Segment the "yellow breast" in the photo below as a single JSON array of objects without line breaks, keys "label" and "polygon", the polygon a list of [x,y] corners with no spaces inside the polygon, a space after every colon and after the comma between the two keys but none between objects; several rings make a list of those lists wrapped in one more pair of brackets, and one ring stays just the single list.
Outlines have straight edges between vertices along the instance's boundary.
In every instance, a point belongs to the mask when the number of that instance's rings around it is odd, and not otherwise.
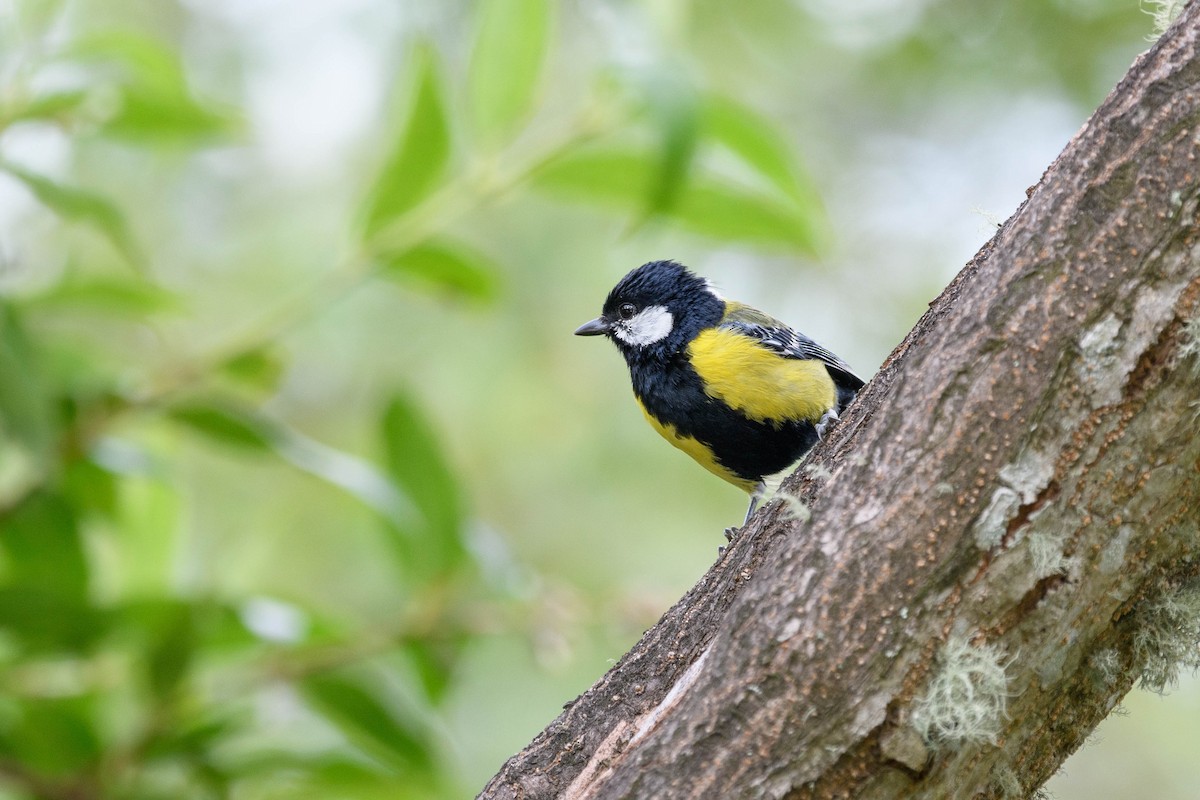
[{"label": "yellow breast", "polygon": [[691,364],[702,380],[707,394],[757,421],[806,420],[816,422],[836,403],[836,388],[822,361],[784,358],[760,345],[753,340],[728,329],[712,328],[701,332],[689,346]]}]

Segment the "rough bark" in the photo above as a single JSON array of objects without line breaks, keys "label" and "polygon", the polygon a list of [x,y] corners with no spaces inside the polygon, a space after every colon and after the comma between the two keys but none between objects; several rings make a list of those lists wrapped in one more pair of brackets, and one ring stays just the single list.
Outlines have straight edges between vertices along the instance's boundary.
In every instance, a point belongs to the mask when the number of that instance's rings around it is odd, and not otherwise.
[{"label": "rough bark", "polygon": [[809,511],[797,514],[795,502],[774,502],[758,515],[700,582],[609,672],[494,776],[481,798],[883,797],[1025,797],[1045,781],[1140,677],[1158,685],[1180,659],[1195,661],[1200,616],[1200,442],[1197,398],[1200,340],[1200,4],[1192,2],[1177,23],[1133,68],[1031,191],[1028,200],[942,294],[787,488]]}]

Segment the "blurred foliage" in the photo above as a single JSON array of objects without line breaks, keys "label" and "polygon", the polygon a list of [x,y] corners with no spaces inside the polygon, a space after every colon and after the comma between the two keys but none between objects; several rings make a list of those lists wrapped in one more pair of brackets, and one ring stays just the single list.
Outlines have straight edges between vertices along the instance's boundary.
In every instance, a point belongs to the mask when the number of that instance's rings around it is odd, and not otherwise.
[{"label": "blurred foliage", "polygon": [[[916,276],[888,251],[868,260],[838,240],[821,194],[862,199],[837,182],[863,167],[862,135],[894,112],[897,130],[924,122],[930,98],[1043,91],[1085,113],[1123,71],[1147,27],[1127,3],[1080,0],[981,7],[945,2],[869,3],[864,11],[829,2],[605,2],[582,8],[549,0],[484,0],[474,3],[350,3],[308,40],[339,45],[310,55],[294,22],[322,3],[16,0],[0,8],[0,798],[457,797],[473,790],[626,647],[711,560],[719,537],[694,537],[736,518],[741,497],[719,494],[639,427],[618,358],[568,337],[624,270],[652,257],[718,252],[747,276],[746,258],[789,261],[783,285],[804,294],[824,279],[795,267],[825,260],[857,297],[824,331],[863,342],[851,361],[880,360],[956,262]],[[288,113],[340,135],[341,145],[286,153]],[[302,70],[283,112],[262,98],[286,70]],[[320,98],[344,106],[308,108],[326,72],[343,81]],[[853,318],[852,310],[891,307],[886,324]],[[360,128],[336,126],[367,95]]]}]

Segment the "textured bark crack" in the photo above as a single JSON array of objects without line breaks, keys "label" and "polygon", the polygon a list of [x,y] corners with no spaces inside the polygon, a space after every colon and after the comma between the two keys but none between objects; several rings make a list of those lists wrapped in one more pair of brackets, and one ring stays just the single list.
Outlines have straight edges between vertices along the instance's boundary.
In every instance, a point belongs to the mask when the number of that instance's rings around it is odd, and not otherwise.
[{"label": "textured bark crack", "polygon": [[1061,491],[1061,487],[1057,481],[1051,480],[1037,495],[1032,501],[1019,506],[1015,514],[1009,522],[1005,533],[1004,544],[1011,542],[1018,530],[1028,525],[1032,517],[1046,505],[1057,499]]}]

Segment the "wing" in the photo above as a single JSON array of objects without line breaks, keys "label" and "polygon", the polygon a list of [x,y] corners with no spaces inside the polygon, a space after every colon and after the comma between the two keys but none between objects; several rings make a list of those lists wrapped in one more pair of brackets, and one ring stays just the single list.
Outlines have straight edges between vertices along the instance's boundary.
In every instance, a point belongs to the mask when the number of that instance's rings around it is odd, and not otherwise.
[{"label": "wing", "polygon": [[[816,342],[766,314],[743,304],[727,301],[725,315],[718,327],[733,329],[743,335],[757,340],[760,345],[785,357],[803,360],[819,360],[824,363],[839,389],[839,395],[847,391],[851,396],[865,384],[842,359]],[[842,405],[848,403],[848,399],[838,403]]]}]

